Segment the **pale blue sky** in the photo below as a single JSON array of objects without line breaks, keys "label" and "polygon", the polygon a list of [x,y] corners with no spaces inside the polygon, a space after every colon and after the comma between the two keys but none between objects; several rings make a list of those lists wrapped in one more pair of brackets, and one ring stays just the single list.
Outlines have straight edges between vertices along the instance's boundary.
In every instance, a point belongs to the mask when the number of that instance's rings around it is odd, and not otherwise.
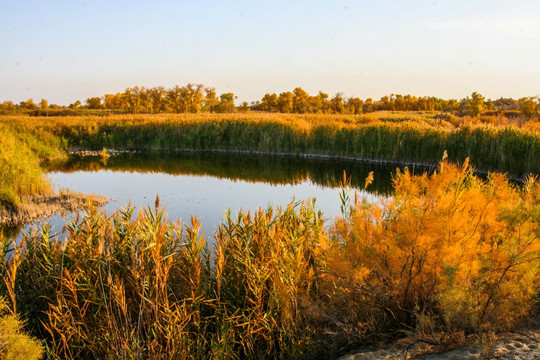
[{"label": "pale blue sky", "polygon": [[192,82],[215,87],[218,93],[233,91],[243,101],[259,100],[267,92],[279,93],[300,86],[312,94],[322,90],[332,95],[339,91],[348,96],[379,98],[392,93],[436,96],[446,98],[464,98],[476,90],[490,98],[534,96],[540,94],[540,0],[527,0],[369,1],[281,1],[96,1],[46,1],[0,0],[0,101],[9,100],[18,102],[32,97],[36,102],[45,97],[51,103],[66,105],[80,99],[118,92],[135,85],[150,87],[161,85],[167,88]]}]

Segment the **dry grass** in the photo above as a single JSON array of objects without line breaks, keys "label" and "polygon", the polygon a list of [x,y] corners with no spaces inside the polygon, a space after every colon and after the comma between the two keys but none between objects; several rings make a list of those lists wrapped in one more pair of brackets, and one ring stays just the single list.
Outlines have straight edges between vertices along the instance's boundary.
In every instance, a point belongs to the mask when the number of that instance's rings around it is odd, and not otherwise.
[{"label": "dry grass", "polygon": [[438,348],[448,348],[470,335],[511,328],[530,313],[540,286],[539,258],[540,188],[532,177],[522,189],[512,186],[502,175],[493,175],[486,183],[473,176],[469,165],[457,166],[443,162],[437,174],[414,176],[407,172],[396,175],[394,197],[384,203],[369,204],[343,192],[345,217],[336,221],[330,234],[325,230],[322,216],[310,203],[227,216],[214,235],[214,245],[209,247],[196,217],[188,224],[169,222],[157,198],[155,208],[147,208],[135,217],[130,206],[109,215],[90,205],[83,216],[65,225],[69,236],[62,243],[51,238],[46,226],[16,243],[3,238],[0,289],[18,313],[23,314],[34,334],[46,339],[52,358],[64,359],[87,358],[199,358],[300,358],[337,355],[357,345],[413,336]]}]

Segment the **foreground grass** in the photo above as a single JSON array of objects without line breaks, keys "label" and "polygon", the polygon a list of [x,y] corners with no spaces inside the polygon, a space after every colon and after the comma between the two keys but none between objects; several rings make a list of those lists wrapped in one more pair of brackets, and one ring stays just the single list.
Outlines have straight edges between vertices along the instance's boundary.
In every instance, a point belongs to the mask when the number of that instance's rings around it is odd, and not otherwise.
[{"label": "foreground grass", "polygon": [[31,332],[46,341],[50,358],[126,359],[131,358],[254,359],[331,357],[359,345],[395,339],[411,333],[444,344],[457,335],[507,330],[529,316],[540,286],[540,186],[531,178],[522,189],[514,187],[501,175],[493,175],[485,182],[475,177],[467,165],[459,167],[443,162],[436,174],[415,176],[407,172],[396,174],[394,198],[382,203],[366,203],[343,190],[344,216],[334,222],[328,231],[312,202],[227,216],[210,241],[200,231],[200,222],[195,218],[183,225],[168,221],[158,202],[135,217],[130,206],[109,215],[91,206],[82,217],[67,224],[68,238],[61,242],[51,239],[46,226],[17,243],[3,238],[0,293],[9,299],[13,310],[24,316]]}]

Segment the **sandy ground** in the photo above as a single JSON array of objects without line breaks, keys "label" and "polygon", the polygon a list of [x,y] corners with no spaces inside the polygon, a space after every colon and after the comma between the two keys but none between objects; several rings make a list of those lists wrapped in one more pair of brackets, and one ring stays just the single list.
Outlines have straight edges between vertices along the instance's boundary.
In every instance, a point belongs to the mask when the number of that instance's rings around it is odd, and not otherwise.
[{"label": "sandy ground", "polygon": [[85,206],[89,200],[98,205],[102,205],[108,201],[107,197],[93,195],[75,194],[60,195],[58,194],[51,194],[49,195],[43,195],[33,196],[25,198],[20,206],[16,209],[0,208],[0,226],[12,226],[30,222],[58,213],[65,213],[78,210]]},{"label": "sandy ground", "polygon": [[498,339],[494,339],[490,344],[475,344],[455,349],[442,354],[420,355],[418,353],[420,345],[411,345],[412,343],[405,342],[382,349],[361,349],[348,355],[339,358],[339,360],[370,360],[411,359],[434,360],[457,360],[482,359],[527,360],[540,359],[540,330],[527,330],[502,334]]}]

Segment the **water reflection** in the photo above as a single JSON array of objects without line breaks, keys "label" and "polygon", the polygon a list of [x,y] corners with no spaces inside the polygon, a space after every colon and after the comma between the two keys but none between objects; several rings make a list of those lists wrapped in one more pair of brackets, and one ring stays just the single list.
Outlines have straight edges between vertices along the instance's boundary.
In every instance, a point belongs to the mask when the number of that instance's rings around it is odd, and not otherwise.
[{"label": "water reflection", "polygon": [[333,188],[341,186],[344,171],[352,182],[352,186],[356,188],[362,188],[365,180],[370,171],[374,171],[375,177],[374,181],[367,190],[371,193],[379,195],[388,195],[392,189],[391,178],[397,167],[340,160],[327,160],[293,157],[286,157],[209,153],[189,153],[139,152],[121,154],[104,160],[99,157],[82,156],[73,156],[67,162],[49,164],[49,171],[70,173],[80,171],[96,171],[100,170],[123,171],[145,173],[164,173],[174,175],[206,175],[228,180],[241,180],[249,182],[261,182],[273,185],[298,184],[308,181],[321,186]]},{"label": "water reflection", "polygon": [[[131,153],[121,154],[104,160],[99,157],[88,157],[73,156],[65,162],[48,164],[49,177],[57,189],[66,188],[85,193],[94,193],[110,197],[112,201],[104,207],[109,214],[130,202],[140,208],[153,205],[158,193],[170,219],[179,218],[188,222],[192,214],[201,218],[204,229],[209,236],[221,221],[226,210],[231,208],[233,215],[240,209],[253,211],[257,208],[272,205],[286,206],[292,199],[301,200],[316,198],[316,204],[329,220],[340,214],[339,192],[345,170],[353,188],[362,189],[370,170],[374,172],[376,178],[363,196],[387,196],[392,190],[392,175],[395,171],[395,166],[384,166],[346,161],[322,160],[292,157],[273,157],[211,153]],[[67,219],[60,215],[49,218],[53,232],[59,232]],[[20,232],[20,228],[6,230],[12,235]]]}]

